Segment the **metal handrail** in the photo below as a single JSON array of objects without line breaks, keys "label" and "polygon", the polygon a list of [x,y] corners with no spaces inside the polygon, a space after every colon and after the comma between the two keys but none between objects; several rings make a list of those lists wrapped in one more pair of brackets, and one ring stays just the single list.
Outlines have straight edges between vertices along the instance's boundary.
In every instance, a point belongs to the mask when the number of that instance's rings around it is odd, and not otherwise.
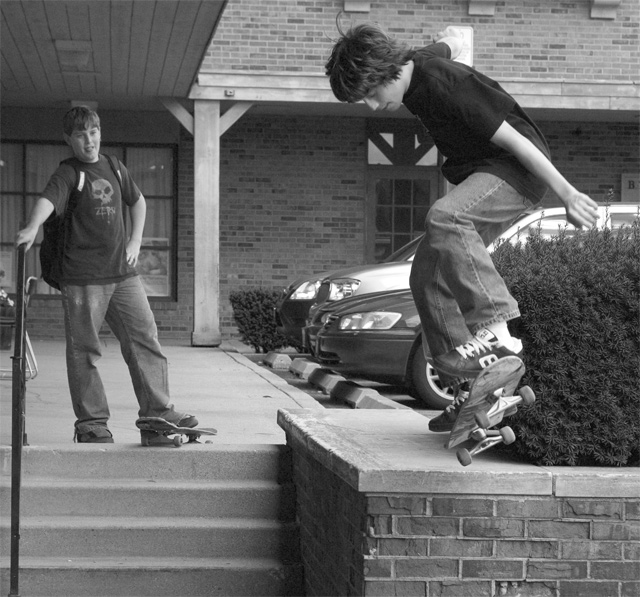
[{"label": "metal handrail", "polygon": [[17,285],[14,347],[12,384],[12,454],[11,487],[11,550],[10,573],[10,588],[9,597],[19,597],[19,563],[20,541],[20,502],[22,471],[22,447],[26,444],[25,421],[25,398],[26,390],[25,367],[25,277],[25,263],[26,245],[20,245],[17,249]]}]

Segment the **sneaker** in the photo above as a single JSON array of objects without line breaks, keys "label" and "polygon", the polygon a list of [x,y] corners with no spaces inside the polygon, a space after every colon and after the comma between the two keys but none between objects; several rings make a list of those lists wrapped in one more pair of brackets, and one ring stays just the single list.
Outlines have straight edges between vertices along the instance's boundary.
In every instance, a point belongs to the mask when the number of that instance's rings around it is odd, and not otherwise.
[{"label": "sneaker", "polygon": [[194,428],[198,426],[199,422],[195,416],[186,414],[181,417],[181,419],[175,423],[179,427]]},{"label": "sneaker", "polygon": [[499,359],[508,356],[520,356],[523,350],[522,343],[518,338],[512,338],[509,345],[501,344],[493,333],[485,328],[478,332],[471,341],[445,354],[434,358],[434,366],[446,386],[474,379],[482,370]]},{"label": "sneaker", "polygon": [[442,413],[429,421],[428,428],[433,432],[449,432],[453,427],[463,404],[469,396],[469,384],[465,383],[458,388],[452,404],[446,407]]},{"label": "sneaker", "polygon": [[95,428],[85,432],[79,432],[76,430],[74,434],[74,442],[79,443],[114,443],[114,441],[111,432],[106,428]]}]

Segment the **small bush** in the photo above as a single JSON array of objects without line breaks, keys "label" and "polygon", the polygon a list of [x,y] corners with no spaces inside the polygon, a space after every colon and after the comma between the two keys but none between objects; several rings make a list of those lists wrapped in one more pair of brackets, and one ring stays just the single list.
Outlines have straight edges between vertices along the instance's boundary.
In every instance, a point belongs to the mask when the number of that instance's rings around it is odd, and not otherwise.
[{"label": "small bush", "polygon": [[640,226],[634,225],[615,235],[608,230],[582,233],[572,237],[565,233],[551,240],[533,236],[525,246],[501,245],[493,255],[496,266],[519,304],[522,317],[512,322],[511,332],[524,342],[527,372],[522,382],[531,386],[538,398],[534,406],[522,409],[508,420],[519,440],[509,448],[530,462],[545,465],[619,466],[637,464],[640,441],[640,397],[639,392],[640,350],[639,300]]},{"label": "small bush", "polygon": [[267,352],[288,346],[287,338],[276,330],[274,314],[274,309],[280,293],[278,291],[261,288],[254,289],[240,290],[231,292],[229,298],[233,309],[234,319],[244,342],[253,347],[256,352]]}]

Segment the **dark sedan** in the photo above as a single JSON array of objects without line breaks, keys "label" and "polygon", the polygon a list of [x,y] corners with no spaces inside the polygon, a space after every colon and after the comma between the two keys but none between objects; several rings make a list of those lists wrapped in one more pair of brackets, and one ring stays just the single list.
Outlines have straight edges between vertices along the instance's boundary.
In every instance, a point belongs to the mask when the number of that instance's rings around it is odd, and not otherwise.
[{"label": "dark sedan", "polygon": [[436,371],[425,357],[423,352],[421,326],[410,290],[400,290],[365,295],[327,304],[320,308],[312,310],[310,323],[305,329],[308,344],[313,350],[314,358],[324,366],[345,375],[362,377],[379,382],[404,385],[414,397],[418,398],[430,408],[443,409],[453,401],[453,390],[440,384]]}]

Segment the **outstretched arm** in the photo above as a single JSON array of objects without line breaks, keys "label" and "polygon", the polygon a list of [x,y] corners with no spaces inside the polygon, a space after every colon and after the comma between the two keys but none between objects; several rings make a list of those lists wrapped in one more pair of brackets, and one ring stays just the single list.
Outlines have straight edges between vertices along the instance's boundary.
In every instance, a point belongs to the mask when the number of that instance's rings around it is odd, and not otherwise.
[{"label": "outstretched arm", "polygon": [[580,192],[567,181],[540,150],[528,139],[523,136],[505,121],[499,128],[491,139],[493,143],[515,155],[520,162],[532,173],[545,182],[558,196],[564,205],[569,223],[579,228],[583,227],[593,227],[598,217],[597,210],[598,204],[588,196]]},{"label": "outstretched arm", "polygon": [[459,56],[463,48],[463,35],[461,31],[452,26],[448,26],[443,30],[434,35],[434,43],[445,43],[451,48],[451,59],[454,60]]},{"label": "outstretched arm", "polygon": [[15,246],[26,245],[26,251],[32,246],[34,242],[40,227],[49,217],[56,207],[48,199],[41,197],[36,202],[31,212],[27,225],[22,229],[17,232]]}]

